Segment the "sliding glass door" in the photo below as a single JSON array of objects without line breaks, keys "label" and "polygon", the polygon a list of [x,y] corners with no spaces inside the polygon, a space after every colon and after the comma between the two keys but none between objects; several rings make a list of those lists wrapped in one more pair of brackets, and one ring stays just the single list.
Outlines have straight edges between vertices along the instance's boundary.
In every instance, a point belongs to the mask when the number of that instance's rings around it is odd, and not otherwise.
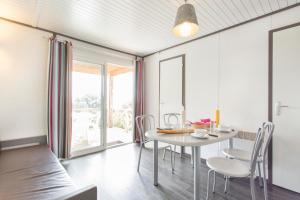
[{"label": "sliding glass door", "polygon": [[104,100],[104,66],[85,62],[73,61],[72,84],[72,133],[71,152],[72,156],[75,156],[89,153],[101,150],[105,148],[104,115],[104,110],[103,108],[105,103]]},{"label": "sliding glass door", "polygon": [[134,84],[134,68],[131,66],[124,66],[113,64],[106,64],[107,94],[107,116],[106,130],[107,136],[107,146],[115,146],[124,144],[129,143],[133,141],[133,100],[134,92],[133,94]]},{"label": "sliding glass door", "polygon": [[107,147],[133,142],[133,106],[134,68],[131,66],[123,66],[112,64],[103,65],[84,62],[73,60],[72,85],[72,131],[71,156],[77,156],[103,150]]}]

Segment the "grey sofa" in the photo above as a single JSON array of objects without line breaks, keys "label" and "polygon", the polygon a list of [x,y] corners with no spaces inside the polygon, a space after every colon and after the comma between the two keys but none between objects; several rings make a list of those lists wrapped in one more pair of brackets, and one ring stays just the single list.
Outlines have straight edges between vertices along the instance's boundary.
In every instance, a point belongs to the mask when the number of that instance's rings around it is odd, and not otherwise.
[{"label": "grey sofa", "polygon": [[0,154],[0,199],[11,200],[61,200],[65,199],[74,200],[97,200],[97,186],[92,186],[85,188],[77,188],[58,160],[46,145],[37,145],[39,146],[27,147],[18,149],[1,151]]}]

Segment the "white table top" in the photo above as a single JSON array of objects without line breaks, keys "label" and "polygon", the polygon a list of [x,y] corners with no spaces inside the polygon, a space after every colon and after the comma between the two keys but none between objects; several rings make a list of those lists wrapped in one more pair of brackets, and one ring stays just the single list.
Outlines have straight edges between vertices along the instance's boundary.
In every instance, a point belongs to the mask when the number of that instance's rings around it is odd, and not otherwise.
[{"label": "white table top", "polygon": [[175,145],[184,146],[202,146],[218,142],[229,139],[237,135],[238,131],[234,131],[229,133],[225,133],[215,132],[211,134],[218,135],[218,137],[209,136],[209,138],[205,139],[200,139],[190,136],[190,133],[178,134],[170,134],[158,133],[155,131],[149,131],[147,132],[146,133],[146,137],[152,140],[155,140]]}]

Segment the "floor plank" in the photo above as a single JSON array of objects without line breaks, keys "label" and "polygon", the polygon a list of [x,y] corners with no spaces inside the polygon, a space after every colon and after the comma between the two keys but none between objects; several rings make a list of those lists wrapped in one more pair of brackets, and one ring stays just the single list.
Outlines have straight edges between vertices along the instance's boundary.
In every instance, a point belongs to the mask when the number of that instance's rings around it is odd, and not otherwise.
[{"label": "floor plank", "polygon": [[[159,163],[159,187],[153,186],[153,171],[152,150],[147,150],[143,151],[140,173],[137,173],[136,168],[138,156],[138,146],[135,144],[130,144],[101,152],[69,160],[62,162],[65,168],[76,184],[80,187],[86,186],[90,184],[96,184],[98,188],[98,199],[105,200],[188,200],[193,199],[193,169],[189,158],[180,158],[177,154],[176,161],[176,167],[174,175],[171,173],[170,160],[170,156],[168,152],[165,160],[161,160],[162,152],[160,152]],[[216,182],[216,194],[210,193],[210,199],[219,200],[247,200],[251,199],[250,194],[250,188],[248,179],[233,179],[229,181],[228,194],[223,194],[224,180],[222,176],[217,175]],[[278,187],[269,188],[269,200],[300,200],[300,195],[283,189]],[[205,200],[206,190],[207,168],[205,164],[201,165],[201,197]],[[263,189],[257,186],[256,191],[258,200],[263,199]]]}]

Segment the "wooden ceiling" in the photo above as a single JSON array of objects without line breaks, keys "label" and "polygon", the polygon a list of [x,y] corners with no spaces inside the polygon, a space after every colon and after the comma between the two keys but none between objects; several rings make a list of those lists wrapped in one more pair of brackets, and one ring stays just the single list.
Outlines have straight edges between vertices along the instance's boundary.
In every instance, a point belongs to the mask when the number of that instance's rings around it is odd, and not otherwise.
[{"label": "wooden ceiling", "polygon": [[107,46],[142,56],[170,46],[232,26],[292,5],[299,4],[300,0],[189,0],[187,1],[195,6],[200,26],[200,32],[194,36],[189,38],[176,38],[171,32],[177,9],[185,0],[0,0],[0,17],[11,19],[37,27],[48,29],[78,38],[102,45]]}]

